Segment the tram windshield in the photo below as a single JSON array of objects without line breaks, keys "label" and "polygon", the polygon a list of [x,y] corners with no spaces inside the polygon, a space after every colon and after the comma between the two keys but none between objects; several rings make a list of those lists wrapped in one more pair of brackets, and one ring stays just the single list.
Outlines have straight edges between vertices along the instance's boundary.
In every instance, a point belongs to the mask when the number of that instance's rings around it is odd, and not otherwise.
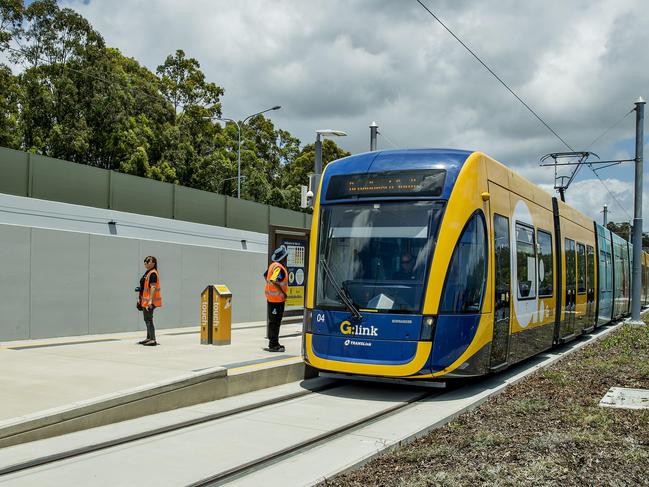
[{"label": "tram windshield", "polygon": [[[433,252],[444,206],[440,201],[389,202],[325,206],[322,211],[319,242],[316,293],[316,307],[342,310],[346,305],[337,284],[353,304],[361,310],[375,310],[384,312],[413,313],[420,311],[426,284],[427,273]],[[330,268],[325,273],[324,264]]]}]

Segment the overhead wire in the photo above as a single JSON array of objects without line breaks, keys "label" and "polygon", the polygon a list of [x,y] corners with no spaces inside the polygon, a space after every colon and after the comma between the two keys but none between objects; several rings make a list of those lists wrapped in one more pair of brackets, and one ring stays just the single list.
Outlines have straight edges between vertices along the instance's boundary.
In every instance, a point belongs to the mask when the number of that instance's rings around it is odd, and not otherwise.
[{"label": "overhead wire", "polygon": [[393,148],[397,149],[400,147],[396,144],[389,138],[383,133],[380,131],[376,132],[389,143]]},{"label": "overhead wire", "polygon": [[587,146],[586,150],[587,150],[591,147],[600,139],[605,136],[609,132],[623,121],[627,117],[636,110],[633,108],[628,112],[621,118],[607,129],[601,134],[597,137]]},{"label": "overhead wire", "polygon": [[420,0],[416,0],[441,26],[446,30],[496,79],[536,118],[558,139],[569,149],[574,152],[574,149],[546,122],[511,88],[475,53],[447,26]]},{"label": "overhead wire", "polygon": [[[576,152],[573,148],[546,122],[511,88],[472,50],[436,15],[420,0],[416,0],[419,5],[424,9],[452,36],[499,82],[538,120],[559,140],[571,151]],[[628,213],[609,189],[599,175],[595,171],[589,163],[588,166],[613,199],[628,217]],[[589,146],[590,147],[626,118],[634,109],[632,110],[610,127],[602,134],[594,139]],[[573,174],[571,179],[575,177],[581,165],[578,165]]]},{"label": "overhead wire", "polygon": [[[600,176],[595,170],[592,165],[587,163],[587,166],[605,188],[609,195],[622,210],[627,217],[631,220],[631,217],[627,211],[612,192],[610,191],[608,187]],[[588,145],[587,150],[591,147],[598,141],[602,138],[623,121],[632,113],[635,111],[635,107],[630,110],[626,114],[597,137]],[[575,170],[575,175],[578,170],[582,166],[578,166]]]},{"label": "overhead wire", "polygon": [[[635,110],[632,109],[628,112],[620,119],[612,125],[601,134],[597,137],[587,146],[586,151],[609,132],[618,125],[630,114]],[[571,181],[574,179],[581,168],[581,163],[575,169],[570,179]],[[591,171],[597,175],[596,171],[592,167],[592,165],[586,162]],[[612,193],[608,193],[614,198],[615,198]]]},{"label": "overhead wire", "polygon": [[630,219],[632,218],[629,214],[619,201],[609,189],[608,187],[597,173],[592,167],[593,166],[589,165],[588,166],[597,178],[607,191],[608,193],[622,210],[626,216]]}]

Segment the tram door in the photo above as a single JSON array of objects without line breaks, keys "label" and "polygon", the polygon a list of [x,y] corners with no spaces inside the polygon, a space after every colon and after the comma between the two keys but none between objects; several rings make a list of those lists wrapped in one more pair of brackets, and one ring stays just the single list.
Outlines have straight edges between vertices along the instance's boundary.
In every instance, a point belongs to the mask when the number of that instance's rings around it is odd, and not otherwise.
[{"label": "tram door", "polygon": [[596,307],[595,298],[596,293],[595,284],[595,269],[594,248],[589,245],[586,246],[587,274],[587,314],[586,312],[587,320],[585,325],[588,329],[594,327],[596,323],[595,311]]},{"label": "tram door", "polygon": [[494,272],[495,278],[494,295],[494,326],[491,353],[491,370],[495,369],[507,363],[510,331],[510,299],[511,277],[511,260],[510,237],[509,219],[498,214],[494,214]]},{"label": "tram door", "polygon": [[565,242],[566,281],[565,318],[561,334],[561,338],[566,338],[575,334],[576,302],[577,293],[576,284],[576,250],[575,241],[567,238],[566,237]]}]

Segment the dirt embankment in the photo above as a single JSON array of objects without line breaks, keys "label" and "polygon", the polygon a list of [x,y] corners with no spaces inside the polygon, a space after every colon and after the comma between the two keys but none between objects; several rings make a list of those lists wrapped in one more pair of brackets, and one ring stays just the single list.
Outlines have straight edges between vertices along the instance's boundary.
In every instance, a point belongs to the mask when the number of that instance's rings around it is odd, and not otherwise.
[{"label": "dirt embankment", "polygon": [[409,445],[378,458],[356,471],[330,479],[321,486],[476,486],[649,486],[649,410],[625,410],[599,407],[598,403],[610,387],[649,388],[649,327],[635,327],[624,325],[604,338],[566,357],[548,368],[538,372],[486,402],[482,406]]}]

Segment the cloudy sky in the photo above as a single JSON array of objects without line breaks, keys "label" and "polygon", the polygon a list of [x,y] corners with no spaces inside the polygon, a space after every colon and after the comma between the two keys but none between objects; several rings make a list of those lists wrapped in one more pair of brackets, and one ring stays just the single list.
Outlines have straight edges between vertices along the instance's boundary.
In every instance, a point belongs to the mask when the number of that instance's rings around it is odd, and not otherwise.
[{"label": "cloudy sky", "polygon": [[[283,108],[269,115],[277,126],[289,130],[305,144],[314,141],[316,129],[331,128],[345,131],[350,135],[336,142],[353,153],[369,150],[369,123],[379,123],[379,148],[448,147],[483,151],[552,191],[554,170],[538,166],[542,154],[569,150],[551,133],[414,0],[120,0],[64,0],[59,3],[79,11],[104,37],[109,44],[153,70],[171,53],[180,48],[199,61],[208,79],[225,88],[223,115],[237,119],[278,104]],[[649,4],[644,0],[480,0],[423,0],[425,4],[574,149],[595,151],[603,160],[634,157],[635,113],[627,115],[639,95],[649,98]],[[633,217],[633,164],[629,163],[599,172],[604,184],[585,166],[567,193],[567,201],[601,222],[602,205],[608,204],[611,221],[627,221]],[[649,195],[645,195],[643,214],[649,219]],[[591,143],[617,122],[621,122],[602,137]]]}]

